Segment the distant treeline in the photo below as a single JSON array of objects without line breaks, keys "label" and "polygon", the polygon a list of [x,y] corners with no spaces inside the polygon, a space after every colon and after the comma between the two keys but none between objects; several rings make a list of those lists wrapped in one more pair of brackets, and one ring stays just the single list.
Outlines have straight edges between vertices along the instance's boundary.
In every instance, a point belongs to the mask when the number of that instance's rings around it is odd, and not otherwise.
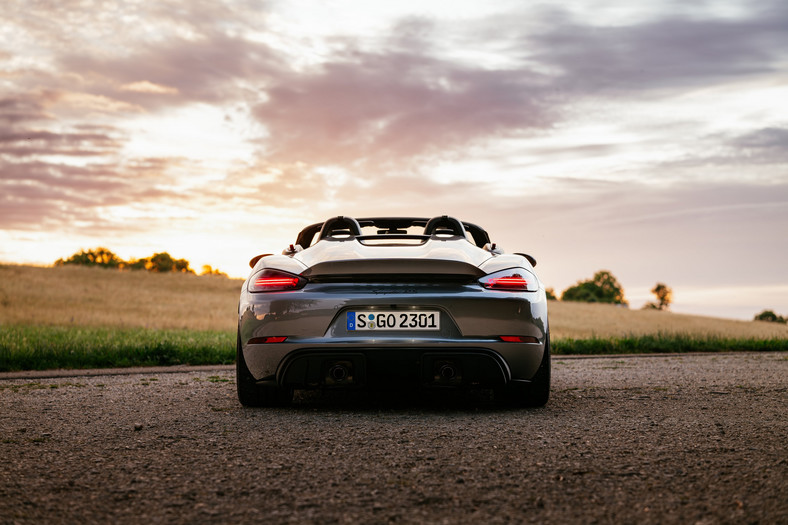
[{"label": "distant treeline", "polygon": [[[107,248],[100,247],[95,249],[81,250],[67,259],[58,259],[54,264],[55,266],[74,265],[93,266],[117,269],[145,270],[153,272],[164,273],[175,272],[196,274],[186,259],[174,259],[168,252],[155,253],[150,257],[125,261]],[[201,275],[214,275],[227,276],[226,274],[205,264],[202,268]]]},{"label": "distant treeline", "polygon": [[[617,304],[624,306],[629,306],[624,297],[624,290],[612,273],[606,270],[602,270],[595,273],[592,279],[581,281],[563,291],[560,298],[563,301],[570,301]],[[654,309],[664,311],[668,310],[672,300],[673,290],[664,283],[657,283],[650,292],[656,296],[657,301],[646,303],[642,308],[646,310]],[[765,310],[754,316],[754,320],[787,324],[788,319],[775,313],[771,310]],[[558,300],[553,289],[546,289],[548,299]]]},{"label": "distant treeline", "polygon": [[[560,298],[563,301],[617,304],[628,307],[624,294],[624,289],[610,271],[600,270],[594,274],[592,279],[581,281],[563,291]],[[657,301],[648,303],[642,308],[647,309],[668,310],[672,300],[672,289],[663,283],[657,283],[651,291],[656,297]],[[546,289],[548,299],[554,300],[558,299],[553,289]]]}]

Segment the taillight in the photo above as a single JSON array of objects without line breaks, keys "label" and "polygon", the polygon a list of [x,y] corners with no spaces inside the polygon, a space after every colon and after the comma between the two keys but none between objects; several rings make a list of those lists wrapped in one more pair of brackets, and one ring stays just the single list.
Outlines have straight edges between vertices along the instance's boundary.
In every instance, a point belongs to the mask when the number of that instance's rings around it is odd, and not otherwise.
[{"label": "taillight", "polygon": [[519,275],[510,276],[490,279],[485,283],[489,288],[504,289],[524,290],[528,288],[528,281],[523,277]]},{"label": "taillight", "polygon": [[482,286],[489,289],[508,291],[523,291],[534,292],[538,290],[538,283],[537,279],[533,274],[522,268],[515,268],[501,271],[482,277],[479,281]]},{"label": "taillight", "polygon": [[282,271],[266,269],[256,275],[250,280],[249,287],[249,292],[269,292],[295,290],[303,287],[307,281],[302,277]]},{"label": "taillight", "polygon": [[258,277],[254,282],[254,286],[257,287],[270,290],[276,288],[280,288],[287,289],[296,287],[300,279],[293,277]]}]

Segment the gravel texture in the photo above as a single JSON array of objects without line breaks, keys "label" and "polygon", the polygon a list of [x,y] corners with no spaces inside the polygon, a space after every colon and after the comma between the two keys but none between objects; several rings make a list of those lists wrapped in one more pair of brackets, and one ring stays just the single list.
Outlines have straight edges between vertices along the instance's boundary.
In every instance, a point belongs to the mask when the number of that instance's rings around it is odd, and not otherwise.
[{"label": "gravel texture", "polygon": [[0,523],[61,522],[139,523],[182,522],[359,523],[788,523],[788,354],[721,354],[659,357],[553,358],[553,397],[544,409],[510,409],[494,406],[487,393],[453,394],[297,393],[295,405],[282,409],[243,409],[236,400],[233,372],[225,369],[167,373],[0,380]]}]

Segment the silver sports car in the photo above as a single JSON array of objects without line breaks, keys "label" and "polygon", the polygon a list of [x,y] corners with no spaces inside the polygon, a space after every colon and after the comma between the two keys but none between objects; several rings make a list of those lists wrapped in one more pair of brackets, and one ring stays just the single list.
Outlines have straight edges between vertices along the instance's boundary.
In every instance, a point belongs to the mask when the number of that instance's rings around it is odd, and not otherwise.
[{"label": "silver sports car", "polygon": [[523,406],[543,406],[548,400],[550,388],[550,342],[545,289],[533,270],[536,261],[528,254],[504,254],[481,227],[447,216],[431,218],[392,217],[356,219],[340,216],[306,227],[281,255],[263,254],[250,260],[252,270],[241,291],[238,315],[237,387],[240,403],[251,406],[274,406],[291,402],[294,389],[366,388],[385,387],[420,388],[492,388],[496,400]]}]

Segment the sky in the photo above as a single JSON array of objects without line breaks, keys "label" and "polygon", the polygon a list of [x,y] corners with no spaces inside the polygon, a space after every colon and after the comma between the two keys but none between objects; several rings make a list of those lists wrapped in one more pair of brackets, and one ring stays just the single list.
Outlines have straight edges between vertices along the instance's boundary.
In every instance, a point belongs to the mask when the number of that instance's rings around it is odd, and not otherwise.
[{"label": "sky", "polygon": [[766,308],[788,315],[788,4],[783,0],[702,1],[500,1],[202,0],[169,1],[5,0],[0,25],[0,262],[49,265],[82,249],[107,247],[126,260],[163,252],[245,278],[249,259],[258,253],[280,253],[304,226],[335,216],[453,216],[483,226],[505,251],[533,254],[541,280],[557,293],[603,269],[613,272],[634,309],[655,298],[649,291],[659,281],[674,289],[672,311],[748,320]]}]

